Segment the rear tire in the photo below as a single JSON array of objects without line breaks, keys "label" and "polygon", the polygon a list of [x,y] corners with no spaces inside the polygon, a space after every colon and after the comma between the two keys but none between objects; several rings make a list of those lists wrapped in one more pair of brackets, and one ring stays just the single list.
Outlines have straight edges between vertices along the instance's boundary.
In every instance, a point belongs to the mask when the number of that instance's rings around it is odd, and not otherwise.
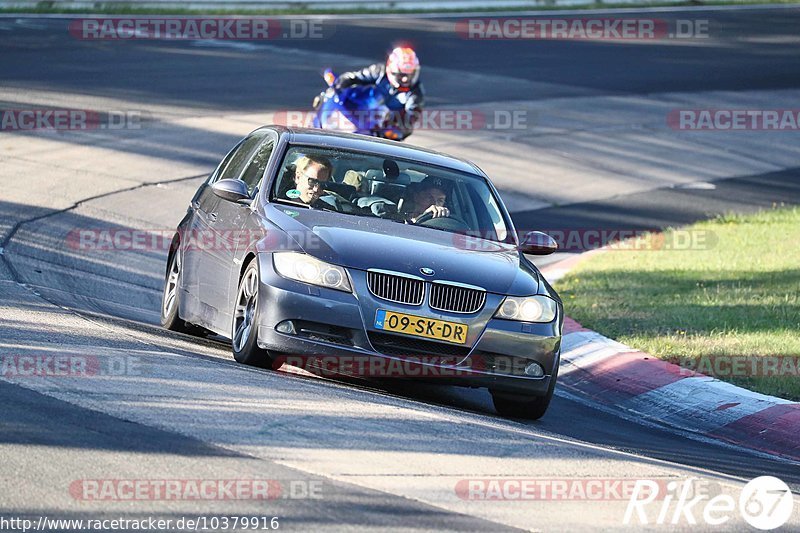
[{"label": "rear tire", "polygon": [[274,364],[273,359],[267,350],[260,348],[257,343],[258,337],[258,326],[260,313],[258,296],[260,283],[260,279],[257,259],[253,258],[248,265],[240,281],[235,302],[232,325],[232,346],[234,358],[237,362],[252,366],[264,368],[273,368]]},{"label": "rear tire", "polygon": [[516,397],[505,395],[499,392],[491,391],[493,403],[497,412],[503,417],[533,420],[537,420],[543,417],[549,406],[553,396],[557,379],[558,369],[556,365],[547,392],[544,396],[536,397]]}]

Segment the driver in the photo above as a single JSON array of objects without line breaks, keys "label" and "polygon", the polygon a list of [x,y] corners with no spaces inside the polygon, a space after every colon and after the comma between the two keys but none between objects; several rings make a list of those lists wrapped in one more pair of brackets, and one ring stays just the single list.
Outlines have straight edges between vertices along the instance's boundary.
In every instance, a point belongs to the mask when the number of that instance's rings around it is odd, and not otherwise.
[{"label": "driver", "polygon": [[299,193],[298,199],[306,204],[313,205],[317,203],[324,190],[324,183],[330,179],[332,167],[331,161],[324,157],[316,155],[305,155],[297,160],[294,179],[296,189]]},{"label": "driver", "polygon": [[445,180],[432,176],[428,176],[421,182],[411,198],[412,204],[405,212],[405,216],[407,221],[413,224],[423,215],[427,213],[431,214],[432,218],[446,217],[450,216],[450,211],[445,205],[447,197]]}]

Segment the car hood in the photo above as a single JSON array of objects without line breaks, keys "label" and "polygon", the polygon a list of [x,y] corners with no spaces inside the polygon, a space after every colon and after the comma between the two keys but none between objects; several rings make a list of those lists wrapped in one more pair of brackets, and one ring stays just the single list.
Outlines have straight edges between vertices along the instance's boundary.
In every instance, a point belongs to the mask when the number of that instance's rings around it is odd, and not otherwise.
[{"label": "car hood", "polygon": [[[400,272],[432,280],[448,280],[482,287],[493,293],[523,296],[535,294],[539,291],[539,275],[534,266],[522,256],[515,247],[433,229],[408,225],[388,220],[306,209],[292,209],[287,206],[270,206],[268,217],[291,236],[299,248],[323,261],[358,270],[379,269]],[[428,277],[421,275],[420,268],[432,268],[436,274]]]}]

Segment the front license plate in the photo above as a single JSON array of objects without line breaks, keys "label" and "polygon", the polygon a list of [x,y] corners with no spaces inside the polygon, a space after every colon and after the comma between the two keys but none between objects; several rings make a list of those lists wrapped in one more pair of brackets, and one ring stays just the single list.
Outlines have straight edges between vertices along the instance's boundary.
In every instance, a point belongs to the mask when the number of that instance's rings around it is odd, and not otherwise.
[{"label": "front license plate", "polygon": [[456,323],[379,309],[376,314],[374,328],[386,331],[402,333],[409,335],[440,340],[456,344],[465,344],[467,340],[468,325]]}]

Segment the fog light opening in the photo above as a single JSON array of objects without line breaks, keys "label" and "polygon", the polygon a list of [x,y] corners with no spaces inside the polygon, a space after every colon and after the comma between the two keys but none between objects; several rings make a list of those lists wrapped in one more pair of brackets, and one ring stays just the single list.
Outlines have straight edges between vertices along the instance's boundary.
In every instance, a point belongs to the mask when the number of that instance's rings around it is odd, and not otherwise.
[{"label": "fog light opening", "polygon": [[294,323],[290,320],[287,320],[280,323],[276,326],[276,330],[281,333],[287,334],[296,335],[297,333]]},{"label": "fog light opening", "polygon": [[524,371],[525,375],[531,377],[541,377],[545,376],[543,367],[539,364],[535,362],[527,365]]}]

